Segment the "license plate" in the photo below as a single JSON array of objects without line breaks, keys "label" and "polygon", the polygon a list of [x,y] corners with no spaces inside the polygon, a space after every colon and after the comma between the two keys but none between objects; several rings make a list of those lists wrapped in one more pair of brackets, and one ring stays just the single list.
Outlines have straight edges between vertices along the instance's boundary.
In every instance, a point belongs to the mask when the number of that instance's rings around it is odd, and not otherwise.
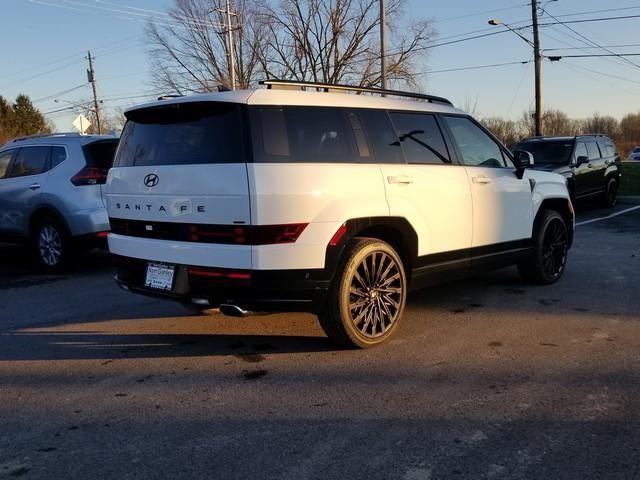
[{"label": "license plate", "polygon": [[148,263],[147,266],[145,281],[145,287],[162,290],[171,290],[173,287],[173,282],[175,270],[175,266],[171,265],[155,263]]}]

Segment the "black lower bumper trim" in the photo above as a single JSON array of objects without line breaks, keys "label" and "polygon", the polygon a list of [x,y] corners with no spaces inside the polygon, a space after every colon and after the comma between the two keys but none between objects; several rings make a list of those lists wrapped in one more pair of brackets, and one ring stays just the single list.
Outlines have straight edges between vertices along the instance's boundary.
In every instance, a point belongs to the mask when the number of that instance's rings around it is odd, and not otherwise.
[{"label": "black lower bumper trim", "polygon": [[117,272],[115,280],[124,289],[136,293],[158,298],[170,299],[183,303],[201,303],[204,299],[212,308],[224,304],[236,305],[246,310],[263,312],[296,311],[316,313],[323,304],[330,284],[323,269],[305,270],[251,270],[251,280],[240,283],[229,280],[189,275],[189,265],[176,265],[174,285],[171,291],[164,291],[146,287],[145,280],[147,261],[128,257],[114,256]]}]

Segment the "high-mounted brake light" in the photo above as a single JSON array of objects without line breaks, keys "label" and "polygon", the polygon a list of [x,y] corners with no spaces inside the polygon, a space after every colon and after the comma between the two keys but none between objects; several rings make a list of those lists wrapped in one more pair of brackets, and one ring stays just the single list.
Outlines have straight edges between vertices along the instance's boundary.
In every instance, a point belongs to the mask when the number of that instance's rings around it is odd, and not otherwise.
[{"label": "high-mounted brake light", "polygon": [[108,169],[106,169],[95,167],[85,166],[79,171],[70,179],[73,184],[77,186],[92,185],[98,185],[106,183]]}]

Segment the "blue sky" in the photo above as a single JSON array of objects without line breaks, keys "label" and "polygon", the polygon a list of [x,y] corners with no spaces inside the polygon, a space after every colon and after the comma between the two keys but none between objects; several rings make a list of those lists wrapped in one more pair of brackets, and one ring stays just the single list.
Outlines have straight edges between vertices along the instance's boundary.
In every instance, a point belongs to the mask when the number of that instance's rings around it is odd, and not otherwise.
[{"label": "blue sky", "polygon": [[[129,105],[142,100],[151,90],[144,40],[144,9],[164,11],[171,2],[167,0],[110,0],[109,8],[117,10],[115,3],[137,8],[140,15],[119,15],[115,12],[89,13],[81,5],[99,5],[93,0],[1,0],[3,26],[0,30],[0,94],[12,100],[20,91],[28,94],[42,111],[51,112],[65,107],[64,101],[74,102],[90,98],[90,90],[86,81],[86,50],[91,49],[94,55],[99,94],[108,108]],[[545,107],[561,109],[577,119],[597,112],[618,117],[640,110],[640,69],[618,59],[567,59],[554,63],[545,62],[543,68],[544,87],[543,100]],[[459,106],[476,104],[477,116],[497,115],[516,118],[533,105],[533,64],[507,66],[423,75],[427,92],[451,98]],[[433,19],[437,35],[435,43],[450,41],[454,35],[491,28],[486,21],[496,17],[510,24],[527,20],[531,11],[525,0],[407,0],[410,16]],[[509,62],[528,61],[532,56],[532,49],[514,34],[508,33],[430,49],[425,70],[435,71]],[[560,0],[543,2],[547,11],[556,16],[607,9],[622,9],[617,11],[560,18],[565,20],[640,14],[640,0]],[[640,45],[640,18],[626,20],[571,25],[578,33],[601,45]],[[560,25],[542,28],[542,48],[584,47],[584,39]],[[60,112],[52,115],[59,130],[69,130],[75,113]],[[640,46],[611,48],[617,52],[640,53]],[[581,50],[569,50],[553,54],[583,54]],[[640,65],[640,57],[628,57],[631,61]],[[604,53],[591,48],[590,53]],[[553,20],[543,17],[542,22]]]}]

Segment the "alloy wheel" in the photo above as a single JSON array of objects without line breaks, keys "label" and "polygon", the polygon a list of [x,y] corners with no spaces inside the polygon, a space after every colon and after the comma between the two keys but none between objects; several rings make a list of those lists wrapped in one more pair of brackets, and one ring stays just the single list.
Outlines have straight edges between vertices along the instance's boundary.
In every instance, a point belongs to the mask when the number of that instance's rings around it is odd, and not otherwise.
[{"label": "alloy wheel", "polygon": [[558,218],[554,218],[548,224],[544,234],[542,254],[542,265],[546,274],[550,279],[554,279],[560,276],[564,268],[566,260],[568,248],[568,236],[566,227],[563,221]]},{"label": "alloy wheel", "polygon": [[382,336],[391,328],[398,318],[402,306],[403,292],[405,287],[399,266],[394,258],[383,252],[373,252],[366,256],[358,265],[351,278],[349,294],[349,313],[353,324],[360,334],[368,338],[376,338]]},{"label": "alloy wheel", "polygon": [[44,264],[50,267],[53,267],[59,264],[62,256],[62,239],[60,234],[56,228],[49,224],[45,224],[41,229],[38,240],[38,245],[41,258]]}]

